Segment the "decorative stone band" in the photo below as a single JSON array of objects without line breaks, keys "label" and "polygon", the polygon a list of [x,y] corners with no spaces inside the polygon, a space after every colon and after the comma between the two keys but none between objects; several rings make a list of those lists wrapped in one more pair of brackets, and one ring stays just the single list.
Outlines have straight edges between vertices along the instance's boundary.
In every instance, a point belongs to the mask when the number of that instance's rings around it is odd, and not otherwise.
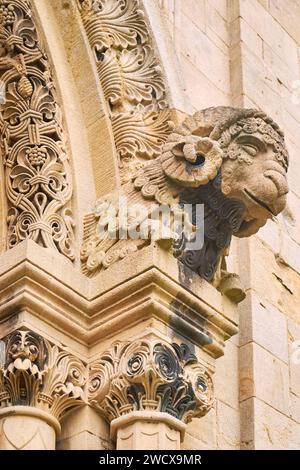
[{"label": "decorative stone band", "polygon": [[7,225],[8,223],[7,244],[9,249],[28,237],[44,247],[52,247],[69,258],[74,260],[73,233],[74,223],[69,205],[72,195],[72,183],[66,147],[66,138],[63,128],[61,111],[58,105],[49,62],[37,30],[35,19],[28,0],[0,0],[0,102],[0,130],[2,159],[5,169],[5,185],[8,202]]},{"label": "decorative stone band", "polygon": [[25,330],[17,330],[3,340],[2,357],[0,357],[0,408],[24,407],[33,407],[52,416],[56,421],[60,420],[68,409],[84,404],[84,388],[87,380],[86,367],[81,360],[52,344],[34,332]]},{"label": "decorative stone band", "polygon": [[111,116],[113,132],[117,151],[120,158],[122,179],[126,181],[130,180],[131,172],[141,165],[141,161],[157,157],[160,153],[161,146],[171,131],[170,112],[167,108],[165,84],[161,67],[152,42],[151,35],[145,17],[140,0],[77,0],[80,13],[90,45],[94,53],[98,74],[106,100],[108,112]]},{"label": "decorative stone band", "polygon": [[213,404],[213,385],[211,376],[197,360],[186,344],[170,344],[155,340],[145,339],[127,343],[116,342],[111,349],[104,353],[100,359],[91,364],[90,368],[89,397],[90,404],[98,409],[109,422],[134,412],[161,412],[185,423],[189,422],[193,417],[204,416],[211,408]]}]

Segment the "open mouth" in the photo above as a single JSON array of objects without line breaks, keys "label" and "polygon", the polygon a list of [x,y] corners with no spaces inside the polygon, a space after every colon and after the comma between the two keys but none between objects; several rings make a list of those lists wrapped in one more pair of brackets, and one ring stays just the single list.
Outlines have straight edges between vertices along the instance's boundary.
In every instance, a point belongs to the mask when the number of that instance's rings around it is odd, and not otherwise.
[{"label": "open mouth", "polygon": [[270,213],[271,213],[272,217],[274,215],[272,211],[268,205],[255,196],[248,190],[245,188],[244,187],[244,191],[250,199],[252,199],[255,203],[259,205]]}]

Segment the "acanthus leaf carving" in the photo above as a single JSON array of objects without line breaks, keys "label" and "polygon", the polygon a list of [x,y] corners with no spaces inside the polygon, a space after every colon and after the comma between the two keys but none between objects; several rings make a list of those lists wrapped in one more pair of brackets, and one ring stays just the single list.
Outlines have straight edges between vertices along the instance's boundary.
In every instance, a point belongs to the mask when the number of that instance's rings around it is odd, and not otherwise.
[{"label": "acanthus leaf carving", "polygon": [[105,417],[109,421],[134,411],[156,411],[165,412],[184,422],[189,422],[193,417],[205,415],[211,408],[214,402],[212,378],[209,373],[197,360],[186,345],[169,344],[157,341],[144,339],[125,343],[119,342],[115,343],[110,350],[106,351],[99,360],[91,364],[90,369],[89,395],[91,405],[100,411]]},{"label": "acanthus leaf carving", "polygon": [[79,0],[79,7],[81,15],[91,47],[94,51],[98,73],[111,117],[116,148],[120,159],[120,165],[122,169],[122,179],[126,182],[130,177],[135,166],[145,159],[152,159],[158,156],[161,145],[166,139],[172,128],[170,112],[166,107],[166,94],[163,73],[157,57],[139,0]]},{"label": "acanthus leaf carving", "polygon": [[59,420],[63,417],[67,410],[85,404],[85,386],[87,379],[87,372],[86,367],[82,361],[71,354],[60,349],[32,331],[26,330],[17,330],[4,339],[5,347],[5,363],[0,370],[0,407],[6,407],[19,405],[35,407],[50,414]]}]

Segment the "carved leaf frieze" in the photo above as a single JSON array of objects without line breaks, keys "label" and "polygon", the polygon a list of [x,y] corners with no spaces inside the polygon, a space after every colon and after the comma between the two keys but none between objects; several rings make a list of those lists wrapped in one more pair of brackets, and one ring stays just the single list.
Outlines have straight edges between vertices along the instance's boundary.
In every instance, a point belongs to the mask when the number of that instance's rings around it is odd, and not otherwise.
[{"label": "carved leaf frieze", "polygon": [[[136,162],[157,157],[161,146],[166,139],[172,128],[170,121],[170,113],[166,108],[166,94],[163,74],[150,35],[139,0],[79,0],[79,7],[88,38],[95,55],[98,73],[111,116],[116,147],[122,168],[122,173],[126,173],[130,176],[132,168],[132,161]],[[124,176],[124,180],[129,179]]]}]

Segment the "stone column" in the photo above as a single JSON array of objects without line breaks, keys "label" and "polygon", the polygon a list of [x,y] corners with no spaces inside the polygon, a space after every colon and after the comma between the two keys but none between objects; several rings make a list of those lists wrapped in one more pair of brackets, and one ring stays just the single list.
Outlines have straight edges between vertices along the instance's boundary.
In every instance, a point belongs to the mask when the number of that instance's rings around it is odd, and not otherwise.
[{"label": "stone column", "polygon": [[185,432],[186,424],[167,413],[154,411],[135,411],[115,419],[111,423],[111,437],[116,443],[117,450],[180,450],[180,444]]},{"label": "stone column", "polygon": [[56,435],[60,432],[60,425],[57,419],[52,416],[48,413],[33,407],[23,406],[9,406],[0,411],[0,450],[55,450]]},{"label": "stone column", "polygon": [[96,407],[110,423],[111,429],[111,438],[115,441],[117,450],[137,449],[148,450],[180,450],[180,442],[184,436],[186,425],[193,417],[204,416],[213,405],[213,383],[210,375],[198,361],[196,357],[185,344],[170,344],[157,338],[147,337],[131,342],[117,342],[96,361],[91,364],[90,370],[89,396],[91,405]]},{"label": "stone column", "polygon": [[86,381],[85,366],[79,359],[53,345],[36,333],[26,330],[17,330],[2,340],[0,379],[0,450],[54,450],[57,436],[60,431],[60,420],[66,411],[72,408],[83,404],[84,386]]}]

